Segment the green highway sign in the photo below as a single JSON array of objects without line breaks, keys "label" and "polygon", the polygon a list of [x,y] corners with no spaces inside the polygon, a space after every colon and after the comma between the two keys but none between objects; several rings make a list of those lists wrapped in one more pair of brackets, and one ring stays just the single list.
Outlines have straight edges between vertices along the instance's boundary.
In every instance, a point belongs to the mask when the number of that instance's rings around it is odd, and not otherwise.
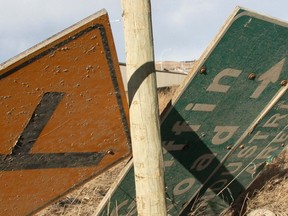
[{"label": "green highway sign", "polygon": [[[286,146],[288,137],[284,129],[287,124],[286,85],[288,73],[287,61],[288,55],[288,24],[243,9],[237,8],[200,59],[186,81],[180,88],[179,94],[172,101],[166,112],[162,114],[161,133],[164,150],[166,192],[167,202],[167,211],[169,215],[179,215],[194,206],[195,200],[204,200],[208,210],[214,201],[219,204],[222,193],[236,189],[232,193],[234,198],[250,184],[256,176],[246,178],[246,170],[253,164],[265,161],[273,155],[277,154]],[[131,168],[124,173],[120,182],[109,193],[107,198],[99,208],[99,215],[137,215],[136,211],[133,169],[131,164]],[[274,147],[275,139],[282,140],[281,147]],[[277,124],[277,128],[264,127],[269,120],[273,126]],[[233,201],[224,199],[225,208]],[[285,108],[280,111],[279,105]],[[242,158],[239,163],[239,154]],[[201,209],[197,208],[195,213]]]},{"label": "green highway sign", "polygon": [[243,192],[244,192],[255,179],[263,168],[268,163],[276,156],[287,146],[288,142],[288,93],[286,87],[279,95],[276,99],[274,105],[263,118],[260,119],[255,128],[246,135],[241,141],[241,145],[231,153],[224,162],[223,166],[217,172],[202,189],[197,199],[195,198],[191,204],[194,203],[194,209],[198,208],[201,204],[201,214],[208,215],[219,215],[229,209],[229,207],[239,196]]}]

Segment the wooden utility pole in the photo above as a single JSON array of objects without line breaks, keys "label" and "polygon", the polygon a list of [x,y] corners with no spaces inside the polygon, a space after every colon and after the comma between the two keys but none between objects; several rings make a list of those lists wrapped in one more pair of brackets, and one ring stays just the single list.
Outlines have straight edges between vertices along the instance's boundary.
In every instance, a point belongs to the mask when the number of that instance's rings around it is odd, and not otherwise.
[{"label": "wooden utility pole", "polygon": [[158,104],[154,58],[151,15],[151,9],[150,0],[122,0],[124,27],[124,31],[126,55],[127,71],[129,79],[128,86],[128,90],[130,109],[130,124],[133,156],[136,190],[136,196],[138,215],[143,216],[161,216],[166,215],[165,189],[164,184],[163,157],[161,143]]}]

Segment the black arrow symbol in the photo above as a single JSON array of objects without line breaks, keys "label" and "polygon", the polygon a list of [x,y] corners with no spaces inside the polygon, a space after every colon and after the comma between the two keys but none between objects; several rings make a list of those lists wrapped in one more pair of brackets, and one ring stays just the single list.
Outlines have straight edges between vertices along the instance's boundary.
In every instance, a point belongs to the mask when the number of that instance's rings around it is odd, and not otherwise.
[{"label": "black arrow symbol", "polygon": [[63,168],[94,166],[97,165],[102,159],[106,155],[103,153],[94,152],[74,153],[51,153],[47,154],[42,153],[30,154],[29,153],[45,126],[46,125],[64,96],[64,92],[46,92],[43,96],[40,102],[37,106],[32,116],[19,138],[16,144],[12,149],[12,153],[8,155],[0,154],[0,171],[7,171],[33,169]]}]

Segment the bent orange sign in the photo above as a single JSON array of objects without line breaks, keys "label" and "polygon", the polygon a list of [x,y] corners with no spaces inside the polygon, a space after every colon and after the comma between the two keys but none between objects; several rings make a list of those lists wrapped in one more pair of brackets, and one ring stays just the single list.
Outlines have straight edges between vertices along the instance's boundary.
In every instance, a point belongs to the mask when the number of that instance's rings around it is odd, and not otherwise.
[{"label": "bent orange sign", "polygon": [[122,159],[130,155],[130,151],[127,118],[127,104],[124,91],[107,13],[103,11],[93,15],[1,65],[0,72],[0,81],[1,85],[0,94],[0,132],[0,215],[25,215],[34,213],[45,206],[55,201],[78,185],[88,180]]}]

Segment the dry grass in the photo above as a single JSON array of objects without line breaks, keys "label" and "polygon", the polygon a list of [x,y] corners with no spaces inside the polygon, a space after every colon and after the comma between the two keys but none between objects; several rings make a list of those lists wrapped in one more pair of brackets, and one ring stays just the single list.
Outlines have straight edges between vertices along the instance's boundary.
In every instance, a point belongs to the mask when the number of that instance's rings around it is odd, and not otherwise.
[{"label": "dry grass", "polygon": [[227,214],[228,215],[236,216],[241,215],[246,215],[254,210],[259,209],[266,209],[271,211],[280,216],[288,216],[288,149],[285,149],[273,162],[267,166],[262,173],[256,180],[249,188],[238,200],[233,206],[232,211]]},{"label": "dry grass", "polygon": [[280,177],[280,179],[277,175],[270,180],[265,185],[260,191],[261,192],[256,193],[254,197],[250,198],[247,203],[247,213],[251,212],[253,210],[260,208],[269,210],[273,212],[278,215],[288,215],[288,207],[287,203],[288,199],[288,176],[287,173],[284,177]]},{"label": "dry grass", "polygon": [[119,164],[97,177],[92,180],[73,192],[69,195],[58,202],[44,209],[35,215],[40,216],[62,215],[69,216],[88,216],[93,215],[97,208],[99,204],[120,172],[124,167],[127,162],[127,159]]},{"label": "dry grass", "polygon": [[[225,215],[229,216],[245,215],[254,210],[260,208],[269,210],[273,212],[278,216],[288,216],[288,148],[273,163],[267,166],[262,174],[238,200],[233,206],[231,211]],[[80,188],[61,200],[55,204],[48,207],[37,214],[37,216],[63,215],[64,216],[88,216],[93,215],[97,207],[107,192],[111,185],[116,179],[118,175],[127,162],[125,161],[87,183]],[[158,99],[159,97],[159,111],[162,112],[172,97],[177,88],[174,87],[159,89]]]},{"label": "dry grass", "polygon": [[288,215],[288,156],[288,151],[286,150],[281,155],[278,160],[275,161],[275,163],[270,165],[265,171],[262,178],[264,180],[268,180],[262,188],[254,194],[254,196],[248,200],[247,205],[247,212],[250,212],[255,209],[259,208],[263,208],[271,211],[280,215]]},{"label": "dry grass", "polygon": [[177,90],[177,86],[171,86],[173,87],[168,87],[162,88],[158,90],[158,95],[159,109],[159,113],[162,113],[163,111],[166,107],[166,106],[169,102],[176,91]]}]

